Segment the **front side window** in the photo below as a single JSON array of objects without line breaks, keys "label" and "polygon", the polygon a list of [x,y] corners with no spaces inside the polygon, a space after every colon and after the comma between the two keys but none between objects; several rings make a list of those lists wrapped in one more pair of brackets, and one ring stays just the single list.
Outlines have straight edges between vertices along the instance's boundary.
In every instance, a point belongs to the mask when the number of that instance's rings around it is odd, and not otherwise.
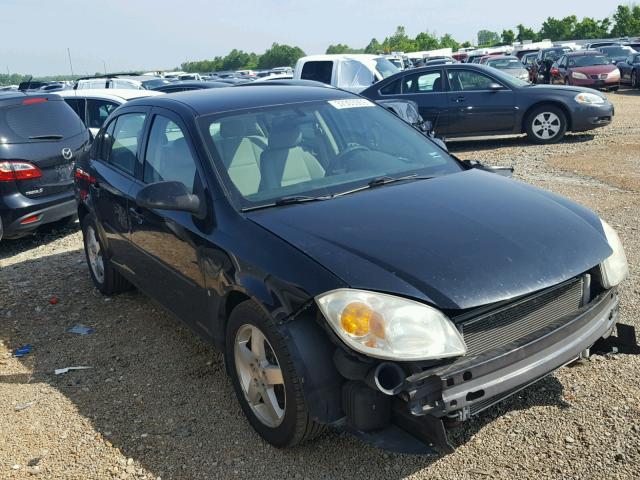
[{"label": "front side window", "polygon": [[322,83],[331,84],[333,65],[333,61],[309,61],[304,63],[301,73],[301,79],[317,81]]},{"label": "front side window", "polygon": [[476,91],[489,90],[491,84],[496,83],[492,78],[476,71],[464,70],[453,70],[449,72],[449,82],[453,91]]},{"label": "front side window", "polygon": [[261,108],[227,114],[206,116],[200,119],[201,129],[222,178],[240,208],[264,205],[286,196],[331,196],[365,185],[374,178],[382,177],[412,175],[438,176],[458,172],[461,168],[458,163],[419,132],[386,110],[364,99],[355,97],[345,99],[309,102]]},{"label": "front side window", "polygon": [[138,145],[142,136],[144,124],[146,116],[144,113],[130,113],[121,115],[116,119],[112,135],[108,137],[105,134],[105,139],[111,144],[107,162],[116,168],[130,175],[134,175],[137,158]]},{"label": "front side window", "polygon": [[92,99],[87,99],[87,109],[86,124],[88,128],[101,128],[110,113],[119,106],[114,102],[104,100]]},{"label": "front side window", "polygon": [[403,87],[403,93],[429,93],[434,92],[436,93],[444,91],[442,80],[442,75],[441,71],[440,71],[404,76]]},{"label": "front side window", "polygon": [[150,183],[166,181],[178,181],[184,184],[189,192],[193,193],[197,170],[195,161],[192,155],[183,131],[176,123],[161,115],[155,115],[150,133],[145,156],[143,179],[145,183]]}]

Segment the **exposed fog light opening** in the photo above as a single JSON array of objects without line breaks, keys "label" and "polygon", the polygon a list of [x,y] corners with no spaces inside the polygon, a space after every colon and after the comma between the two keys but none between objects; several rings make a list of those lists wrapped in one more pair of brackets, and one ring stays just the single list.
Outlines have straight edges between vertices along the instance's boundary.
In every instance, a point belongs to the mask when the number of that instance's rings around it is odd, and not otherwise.
[{"label": "exposed fog light opening", "polygon": [[469,371],[465,371],[463,374],[463,379],[464,381],[468,381],[472,379],[472,373]]},{"label": "exposed fog light opening", "polygon": [[478,399],[484,396],[485,393],[482,389],[480,390],[467,393],[466,397],[466,401],[473,401]]}]

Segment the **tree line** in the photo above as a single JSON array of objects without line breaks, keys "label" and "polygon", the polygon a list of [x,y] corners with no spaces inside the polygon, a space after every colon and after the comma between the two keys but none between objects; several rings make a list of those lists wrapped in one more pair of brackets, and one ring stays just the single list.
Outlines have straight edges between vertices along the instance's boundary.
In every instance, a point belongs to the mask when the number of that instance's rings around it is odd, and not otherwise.
[{"label": "tree line", "polygon": [[[509,45],[516,41],[550,39],[554,41],[633,36],[640,36],[640,5],[618,5],[613,16],[602,19],[585,17],[580,20],[574,15],[559,19],[548,17],[538,31],[521,24],[512,29],[506,29],[499,33],[484,29],[477,33],[477,45],[483,47],[503,45]],[[298,59],[306,55],[300,47],[275,43],[262,54],[235,49],[224,56],[217,56],[210,60],[192,61],[183,62],[178,68],[187,72],[210,72],[226,70],[253,69],[269,69],[282,66],[293,66]],[[418,33],[415,37],[407,36],[404,26],[398,26],[393,35],[384,38],[381,42],[374,38],[364,47],[359,48],[340,43],[329,45],[325,52],[329,54],[352,53],[389,53],[399,51],[408,52],[452,48],[454,51],[461,47],[471,47],[471,42],[459,42],[449,34],[441,36],[426,31]],[[29,75],[13,74],[0,74],[0,85],[17,84],[28,79]],[[62,76],[38,77],[40,81],[67,80],[72,77]]]}]

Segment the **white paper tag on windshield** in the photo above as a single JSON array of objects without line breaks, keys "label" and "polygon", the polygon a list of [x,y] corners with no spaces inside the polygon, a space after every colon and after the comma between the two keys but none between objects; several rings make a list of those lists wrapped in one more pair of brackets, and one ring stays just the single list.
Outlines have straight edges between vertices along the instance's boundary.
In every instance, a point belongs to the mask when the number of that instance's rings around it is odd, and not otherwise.
[{"label": "white paper tag on windshield", "polygon": [[366,107],[371,107],[375,106],[373,103],[365,99],[343,99],[339,100],[332,100],[327,102],[337,109],[355,108]]}]

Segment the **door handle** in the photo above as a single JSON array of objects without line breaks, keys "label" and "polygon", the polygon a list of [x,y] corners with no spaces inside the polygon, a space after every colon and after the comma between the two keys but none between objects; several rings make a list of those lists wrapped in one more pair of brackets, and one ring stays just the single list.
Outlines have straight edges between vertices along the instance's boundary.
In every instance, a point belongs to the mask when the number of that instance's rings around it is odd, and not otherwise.
[{"label": "door handle", "polygon": [[135,222],[139,225],[140,225],[144,223],[144,213],[137,208],[132,206],[129,210],[130,215]]},{"label": "door handle", "polygon": [[455,102],[458,103],[463,103],[465,101],[465,97],[459,97],[455,99]]}]

